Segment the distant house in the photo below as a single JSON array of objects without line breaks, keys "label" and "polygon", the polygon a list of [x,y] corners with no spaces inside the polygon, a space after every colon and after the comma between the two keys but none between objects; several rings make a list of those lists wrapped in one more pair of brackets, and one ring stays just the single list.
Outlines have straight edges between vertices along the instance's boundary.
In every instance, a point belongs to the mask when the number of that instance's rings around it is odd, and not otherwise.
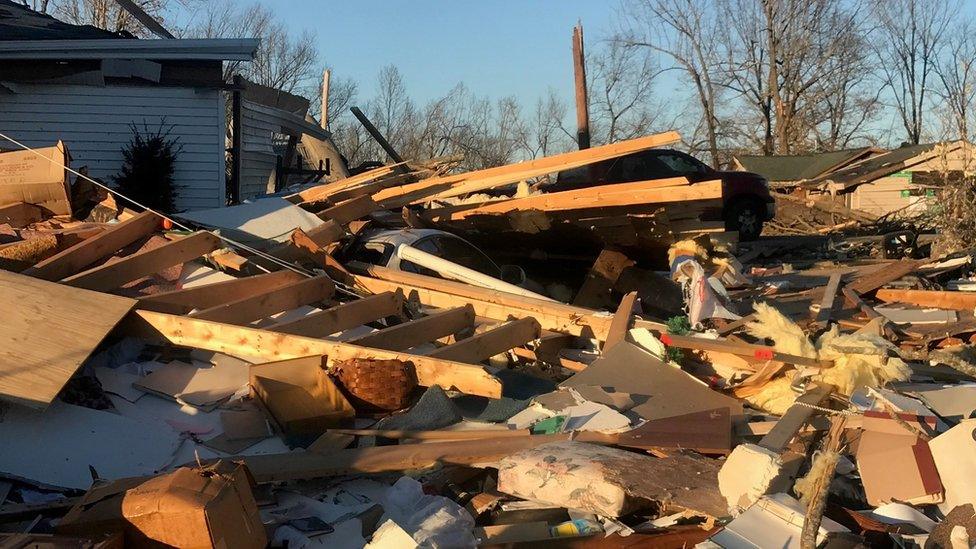
[{"label": "distant house", "polygon": [[790,186],[800,182],[813,179],[883,153],[882,149],[871,147],[803,155],[737,155],[733,157],[733,166],[735,170],[752,172],[763,176],[774,186]]},{"label": "distant house", "polygon": [[[161,39],[145,40],[126,37],[89,26],[69,25],[9,0],[0,1],[0,131],[32,147],[48,146],[63,139],[72,157],[72,168],[86,166],[89,174],[109,183],[123,163],[121,150],[132,137],[131,125],[153,129],[164,125],[182,146],[175,167],[179,196],[176,207],[186,210],[224,206],[226,198],[226,108],[222,65],[224,60],[251,61],[259,43],[257,39]],[[0,138],[0,149],[16,148]]]},{"label": "distant house", "polygon": [[829,193],[844,201],[845,206],[876,215],[883,215],[898,211],[912,213],[923,211],[936,201],[939,188],[944,180],[975,169],[973,144],[963,141],[904,146],[890,151],[873,148],[865,148],[799,156],[737,156],[734,160],[735,169],[755,172],[767,178],[772,186],[785,190],[804,190],[811,193]]}]

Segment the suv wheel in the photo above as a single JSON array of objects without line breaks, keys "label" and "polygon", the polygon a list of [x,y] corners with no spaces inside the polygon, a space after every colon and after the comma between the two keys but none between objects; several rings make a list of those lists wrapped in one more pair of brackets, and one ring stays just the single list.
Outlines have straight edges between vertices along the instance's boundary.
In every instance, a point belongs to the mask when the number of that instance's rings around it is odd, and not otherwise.
[{"label": "suv wheel", "polygon": [[731,230],[738,231],[740,241],[751,241],[759,238],[762,228],[761,216],[756,203],[749,201],[743,201],[734,204],[728,213],[726,225],[727,230]]}]

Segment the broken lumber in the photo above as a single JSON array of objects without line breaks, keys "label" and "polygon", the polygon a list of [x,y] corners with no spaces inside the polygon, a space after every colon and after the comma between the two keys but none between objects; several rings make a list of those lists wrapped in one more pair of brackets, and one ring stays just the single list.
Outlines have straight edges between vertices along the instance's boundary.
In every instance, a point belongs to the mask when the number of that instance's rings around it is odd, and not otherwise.
[{"label": "broken lumber", "polygon": [[951,310],[966,311],[973,311],[976,307],[976,293],[953,291],[913,290],[882,288],[875,293],[875,298],[888,303],[900,303],[916,305],[922,307],[932,307]]},{"label": "broken lumber", "polygon": [[323,337],[385,318],[390,316],[401,315],[403,310],[404,298],[402,291],[398,290],[394,292],[386,292],[348,302],[292,320],[277,322],[267,327],[268,330],[290,334],[311,337]]},{"label": "broken lumber", "polygon": [[264,274],[246,277],[140,297],[136,308],[174,314],[185,314],[194,309],[206,309],[245,298],[263,294],[273,289],[305,279],[302,275],[290,270],[282,270]]},{"label": "broken lumber", "polygon": [[7,224],[14,228],[22,228],[32,223],[43,220],[43,216],[40,208],[32,204],[28,204],[23,202],[18,202],[0,207],[0,224]]},{"label": "broken lumber", "polygon": [[385,190],[375,194],[372,198],[383,207],[389,209],[395,209],[409,204],[428,200],[453,197],[476,192],[538,176],[582,166],[679,141],[680,137],[677,132],[671,131],[663,133],[624,141],[608,145],[546,157],[514,164],[459,174],[426,179],[416,183]]},{"label": "broken lumber", "polygon": [[900,260],[883,265],[866,275],[861,276],[852,282],[847,284],[847,288],[860,295],[870,292],[913,272],[923,265],[930,261],[928,260]]},{"label": "broken lumber", "polygon": [[777,352],[773,347],[722,340],[677,335],[662,333],[659,339],[668,346],[685,349],[727,352],[736,355],[764,360],[772,360],[800,366],[805,366],[817,368],[826,368],[834,366],[833,360],[817,359]]},{"label": "broken lumber", "polygon": [[429,315],[396,325],[388,327],[352,340],[353,344],[390,350],[405,350],[444,337],[455,334],[473,326],[475,314],[472,305],[465,306],[439,311]]},{"label": "broken lumber", "polygon": [[330,362],[357,359],[371,359],[407,361],[414,364],[419,384],[427,386],[438,385],[446,389],[455,388],[464,393],[494,398],[501,397],[501,382],[482,367],[418,355],[364,347],[348,343],[304,337],[169,314],[137,310],[129,314],[120,326],[120,332],[146,339],[218,352],[240,357],[265,361],[273,361],[317,355],[327,356]]},{"label": "broken lumber", "polygon": [[452,344],[441,347],[431,352],[426,356],[467,363],[478,363],[491,357],[527,343],[538,338],[541,332],[541,326],[532,316],[519,319],[503,323],[484,332],[459,340]]},{"label": "broken lumber", "polygon": [[296,204],[315,202],[325,200],[334,193],[368,183],[393,173],[396,168],[399,164],[381,166],[365,172],[329,183],[309,188],[284,198],[290,202]]},{"label": "broken lumber", "polygon": [[367,195],[363,195],[358,197],[352,198],[321,211],[316,214],[321,220],[330,220],[340,225],[345,225],[352,221],[364,217],[377,210],[379,206]]},{"label": "broken lumber", "polygon": [[[221,245],[220,239],[212,233],[205,231],[198,231],[190,235],[167,243],[157,248],[135,253],[113,262],[102,265],[63,279],[62,283],[76,287],[101,291],[105,291],[120,287],[126,283],[158,272],[166,268],[186,262],[218,249]],[[91,239],[78,245],[84,245]]]},{"label": "broken lumber", "polygon": [[150,234],[160,227],[162,218],[150,211],[145,211],[127,220],[112,226],[102,233],[87,239],[39,263],[24,272],[24,274],[51,281],[61,280],[106,257],[126,246]]},{"label": "broken lumber", "polygon": [[328,276],[323,275],[312,278],[306,278],[283,285],[271,288],[265,292],[249,296],[230,302],[216,305],[190,314],[193,318],[238,324],[245,324],[268,317],[277,313],[290,310],[308,304],[325,300],[332,296],[336,287]]}]

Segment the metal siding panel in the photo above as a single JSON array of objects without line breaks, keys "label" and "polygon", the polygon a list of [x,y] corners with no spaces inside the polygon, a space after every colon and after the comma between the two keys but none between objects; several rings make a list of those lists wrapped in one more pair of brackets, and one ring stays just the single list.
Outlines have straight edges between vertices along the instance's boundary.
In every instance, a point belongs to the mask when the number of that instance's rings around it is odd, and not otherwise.
[{"label": "metal siding panel", "polygon": [[179,88],[128,86],[89,87],[85,86],[17,85],[18,93],[0,95],[0,130],[32,147],[48,146],[59,139],[64,141],[72,158],[72,167],[88,166],[89,174],[109,183],[122,166],[121,147],[131,139],[130,125],[157,127],[162,121],[173,126],[170,134],[185,146],[177,158],[175,180],[183,195],[177,202],[178,209],[193,209],[219,207],[224,204],[224,113],[220,91]]}]

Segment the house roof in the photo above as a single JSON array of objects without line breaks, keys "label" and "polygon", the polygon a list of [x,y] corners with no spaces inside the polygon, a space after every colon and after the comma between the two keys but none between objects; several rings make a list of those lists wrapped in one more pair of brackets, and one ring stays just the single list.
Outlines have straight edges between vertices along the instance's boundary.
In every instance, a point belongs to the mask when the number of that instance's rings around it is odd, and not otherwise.
[{"label": "house roof", "polygon": [[142,40],[87,25],[75,25],[62,22],[46,14],[39,13],[10,0],[0,0],[0,60],[30,59],[70,60],[83,59],[135,59],[220,61],[224,60],[251,61],[260,42],[257,38],[226,39],[152,39]]},{"label": "house roof", "polygon": [[784,181],[796,181],[812,179],[840,166],[843,166],[874,150],[870,147],[859,148],[805,155],[782,155],[774,156],[748,155],[736,156],[736,159],[745,170],[761,175],[771,182]]},{"label": "house roof", "polygon": [[[819,177],[809,182],[809,186],[817,186],[828,182],[841,186],[845,190],[886,176],[911,166],[924,162],[937,154],[936,148],[940,143],[923,144],[903,146],[880,155],[862,161],[840,170]],[[963,141],[945,143],[948,147],[947,152],[963,146]]]},{"label": "house roof", "polygon": [[0,0],[0,36],[4,40],[57,40],[104,39],[121,38],[121,35],[88,25],[75,25],[62,22],[49,15],[37,12],[20,3],[16,3],[10,0]]}]

